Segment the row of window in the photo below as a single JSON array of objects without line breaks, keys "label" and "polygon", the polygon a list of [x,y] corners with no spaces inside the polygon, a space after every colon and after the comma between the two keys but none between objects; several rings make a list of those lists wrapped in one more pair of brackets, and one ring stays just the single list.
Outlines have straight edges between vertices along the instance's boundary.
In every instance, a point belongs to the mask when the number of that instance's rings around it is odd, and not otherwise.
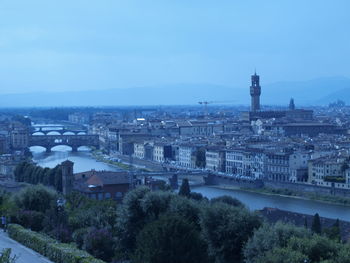
[{"label": "row of window", "polygon": [[[112,198],[111,193],[107,192],[105,193],[91,193],[89,194],[90,198],[100,200],[108,199]],[[121,199],[123,197],[123,193],[121,192],[116,192],[113,198],[117,199]]]}]

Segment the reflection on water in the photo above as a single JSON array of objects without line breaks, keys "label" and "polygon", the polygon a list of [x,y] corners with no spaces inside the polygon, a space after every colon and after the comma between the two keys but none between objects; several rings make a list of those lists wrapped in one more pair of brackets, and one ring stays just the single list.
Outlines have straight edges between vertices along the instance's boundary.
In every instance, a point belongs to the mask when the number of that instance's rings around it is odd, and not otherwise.
[{"label": "reflection on water", "polygon": [[99,162],[92,158],[88,147],[80,147],[78,152],[71,152],[71,148],[68,146],[59,146],[53,147],[51,153],[46,153],[45,148],[39,146],[35,146],[30,148],[33,154],[33,160],[38,164],[43,167],[47,167],[52,168],[64,161],[67,160],[74,162],[74,172],[82,172],[93,169],[98,170],[118,171],[119,169],[113,166],[111,166],[102,162]]},{"label": "reflection on water", "polygon": [[266,195],[252,192],[247,192],[240,190],[232,190],[218,189],[216,188],[203,186],[194,188],[193,191],[198,192],[209,198],[212,198],[224,195],[228,195],[238,199],[242,202],[249,208],[253,210],[263,209],[265,207],[269,207],[312,215],[318,213],[322,216],[325,217],[350,221],[350,207],[346,206],[324,203],[311,200],[306,200],[295,198],[283,197],[270,195]]}]

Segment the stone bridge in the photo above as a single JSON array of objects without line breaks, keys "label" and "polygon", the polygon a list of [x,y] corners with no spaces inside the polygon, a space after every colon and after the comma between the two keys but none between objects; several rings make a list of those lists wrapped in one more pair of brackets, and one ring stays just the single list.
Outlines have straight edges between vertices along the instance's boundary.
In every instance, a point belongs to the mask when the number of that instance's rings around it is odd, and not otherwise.
[{"label": "stone bridge", "polygon": [[56,132],[60,134],[61,135],[63,135],[68,132],[71,133],[73,133],[75,135],[87,134],[87,130],[76,130],[67,128],[57,129],[47,128],[43,127],[45,128],[40,128],[32,131],[32,135],[39,132],[45,135],[46,135],[51,132]]},{"label": "stone bridge", "polygon": [[65,126],[61,125],[63,126],[32,126],[32,129],[31,134],[37,133],[39,132],[45,135],[46,135],[51,132],[56,132],[62,135],[63,135],[68,132],[72,133],[76,135],[81,134],[87,134],[87,129],[83,127],[84,128],[73,126]]},{"label": "stone bridge", "polygon": [[34,146],[40,146],[46,148],[46,152],[50,152],[53,147],[60,145],[64,145],[69,146],[71,147],[73,152],[77,151],[79,147],[84,146],[99,148],[99,139],[98,135],[41,135],[43,136],[37,135],[32,135],[29,139],[29,147]]}]

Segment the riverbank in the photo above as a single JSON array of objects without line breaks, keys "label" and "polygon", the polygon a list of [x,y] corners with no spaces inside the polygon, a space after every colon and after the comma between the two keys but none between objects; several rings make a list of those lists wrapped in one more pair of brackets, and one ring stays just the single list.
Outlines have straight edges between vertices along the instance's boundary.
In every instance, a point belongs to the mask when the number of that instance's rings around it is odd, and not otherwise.
[{"label": "riverbank", "polygon": [[95,160],[106,163],[107,164],[114,166],[118,168],[120,168],[124,170],[130,170],[131,168],[131,166],[123,163],[110,160],[105,159],[103,156],[101,151],[97,150],[93,150],[91,153],[91,155]]},{"label": "riverbank", "polygon": [[91,152],[91,156],[96,160],[115,167],[118,168],[125,170],[128,170],[135,169],[139,171],[147,172],[151,171],[149,169],[137,167],[138,166],[128,164],[123,162],[119,162],[114,160],[107,159],[105,158],[100,150],[92,150]]},{"label": "riverbank", "polygon": [[238,186],[230,185],[215,185],[210,187],[219,189],[228,190],[240,191],[257,193],[265,195],[278,196],[282,197],[299,199],[310,200],[319,202],[324,203],[341,205],[345,206],[350,207],[350,198],[334,196],[325,195],[321,195],[316,193],[306,193],[295,191],[288,189],[278,189],[266,188],[266,187],[258,189],[248,188],[243,188]]}]

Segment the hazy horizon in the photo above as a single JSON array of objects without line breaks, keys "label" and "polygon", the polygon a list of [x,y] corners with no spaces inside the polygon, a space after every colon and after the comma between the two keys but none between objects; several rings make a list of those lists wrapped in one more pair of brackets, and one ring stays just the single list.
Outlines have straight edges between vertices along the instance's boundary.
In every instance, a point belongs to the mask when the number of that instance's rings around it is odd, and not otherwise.
[{"label": "hazy horizon", "polygon": [[252,0],[238,3],[226,0],[216,4],[210,0],[185,2],[165,2],[157,0],[150,3],[133,1],[53,1],[36,0],[32,1],[1,1],[0,6],[0,14],[2,25],[0,29],[0,94],[119,89],[176,85],[183,83],[187,85],[208,84],[229,87],[233,89],[244,89],[249,86],[250,76],[256,69],[261,76],[262,87],[281,81],[303,81],[336,76],[350,78],[348,63],[350,51],[350,38],[347,32],[347,26],[350,22],[349,12],[350,2],[341,0],[335,2],[325,1],[264,1]]}]

